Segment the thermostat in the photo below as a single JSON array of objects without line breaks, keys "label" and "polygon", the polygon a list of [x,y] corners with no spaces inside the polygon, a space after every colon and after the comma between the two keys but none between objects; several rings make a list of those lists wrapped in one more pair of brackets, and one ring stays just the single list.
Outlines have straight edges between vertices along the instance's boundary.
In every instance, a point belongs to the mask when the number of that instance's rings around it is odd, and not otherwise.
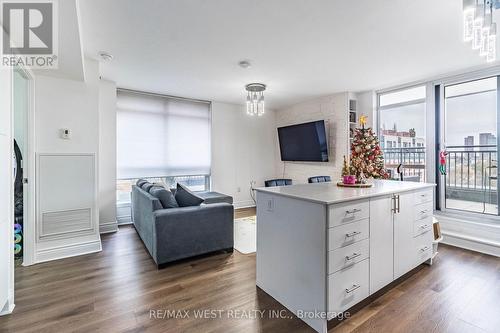
[{"label": "thermostat", "polygon": [[71,137],[71,133],[70,129],[64,128],[62,129],[61,130],[61,138],[64,139],[70,139]]}]

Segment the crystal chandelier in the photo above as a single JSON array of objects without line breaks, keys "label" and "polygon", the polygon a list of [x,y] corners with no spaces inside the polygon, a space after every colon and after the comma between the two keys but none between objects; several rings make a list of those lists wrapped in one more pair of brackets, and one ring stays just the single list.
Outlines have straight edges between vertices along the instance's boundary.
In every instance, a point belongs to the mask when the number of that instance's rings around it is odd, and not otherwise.
[{"label": "crystal chandelier", "polygon": [[492,62],[496,60],[496,23],[493,22],[493,12],[496,8],[498,4],[499,0],[463,0],[464,37],[464,41],[471,42],[472,49],[479,51],[480,56],[486,57],[486,62]]},{"label": "crystal chandelier", "polygon": [[266,85],[259,83],[246,84],[245,88],[247,92],[247,96],[246,103],[247,114],[261,116],[265,113],[264,92],[266,88]]}]

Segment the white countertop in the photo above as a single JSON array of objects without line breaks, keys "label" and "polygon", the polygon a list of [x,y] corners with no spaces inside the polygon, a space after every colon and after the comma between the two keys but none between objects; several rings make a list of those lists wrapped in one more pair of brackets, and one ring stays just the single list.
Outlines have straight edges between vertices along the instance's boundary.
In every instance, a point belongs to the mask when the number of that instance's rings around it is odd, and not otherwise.
[{"label": "white countertop", "polygon": [[434,187],[435,184],[428,183],[406,182],[387,180],[370,180],[374,185],[369,188],[349,188],[336,186],[336,182],[324,183],[302,184],[274,187],[264,187],[256,188],[257,191],[270,193],[319,203],[324,204],[331,204],[361,199],[402,192]]}]

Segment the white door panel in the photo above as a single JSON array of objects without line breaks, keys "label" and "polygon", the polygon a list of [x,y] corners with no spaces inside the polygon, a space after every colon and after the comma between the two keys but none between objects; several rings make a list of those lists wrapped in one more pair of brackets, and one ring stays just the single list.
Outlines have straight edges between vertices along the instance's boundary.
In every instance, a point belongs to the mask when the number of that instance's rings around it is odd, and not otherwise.
[{"label": "white door panel", "polygon": [[399,197],[398,210],[394,215],[394,280],[411,270],[414,266],[413,224],[414,218],[414,214],[415,198],[414,193],[397,194]]},{"label": "white door panel", "polygon": [[392,196],[370,199],[370,294],[372,294],[393,281],[394,268],[393,264],[393,202],[394,202]]}]

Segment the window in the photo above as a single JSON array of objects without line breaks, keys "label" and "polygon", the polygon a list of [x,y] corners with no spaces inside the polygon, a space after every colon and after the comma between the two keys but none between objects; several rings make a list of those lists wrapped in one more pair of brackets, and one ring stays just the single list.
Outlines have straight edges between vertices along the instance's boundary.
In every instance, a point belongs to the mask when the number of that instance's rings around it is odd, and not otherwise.
[{"label": "window", "polygon": [[415,87],[384,93],[378,95],[379,129],[378,133],[382,144],[382,148],[384,156],[385,167],[390,170],[394,178],[399,164],[403,165],[403,172],[406,179],[418,181],[425,181],[426,177],[425,150],[425,141],[426,131],[425,127],[426,99],[426,86]]},{"label": "window", "polygon": [[209,190],[210,180],[211,116],[209,103],[118,89],[117,97],[117,199],[119,203],[129,203],[131,186],[140,178],[146,178],[156,182],[160,181],[171,187],[175,187],[176,182],[185,183],[191,190]]}]

